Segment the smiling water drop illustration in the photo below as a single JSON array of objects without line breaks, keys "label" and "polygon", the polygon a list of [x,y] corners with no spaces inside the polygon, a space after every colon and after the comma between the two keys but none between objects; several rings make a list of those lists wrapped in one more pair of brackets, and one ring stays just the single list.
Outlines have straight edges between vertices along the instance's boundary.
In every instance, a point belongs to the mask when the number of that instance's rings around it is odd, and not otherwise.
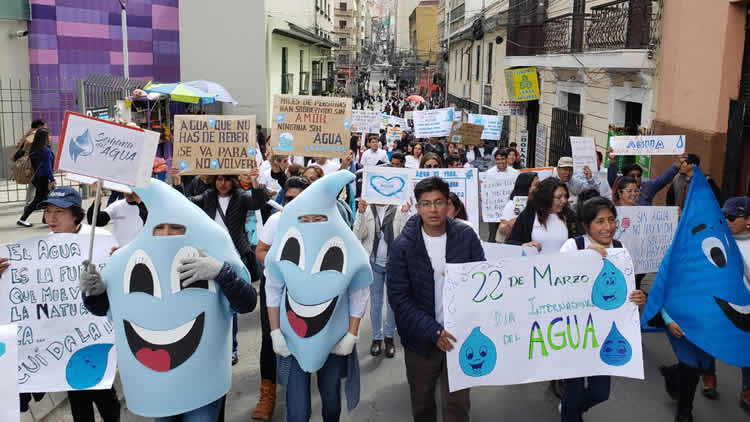
[{"label": "smiling water drop illustration", "polygon": [[594,305],[604,310],[611,310],[619,308],[625,302],[627,294],[627,285],[623,273],[613,264],[608,259],[603,259],[604,264],[592,288],[592,301]]},{"label": "smiling water drop illustration", "polygon": [[497,356],[496,348],[492,340],[480,332],[480,327],[475,327],[464,342],[459,352],[459,363],[462,370],[466,375],[473,377],[478,377],[486,375],[492,372],[496,364]]},{"label": "smiling water drop illustration", "polygon": [[626,364],[631,360],[632,354],[632,348],[628,341],[618,330],[615,323],[613,321],[612,327],[600,350],[600,359],[606,364],[612,366],[622,366]]},{"label": "smiling water drop illustration", "polygon": [[87,389],[95,386],[101,381],[105,374],[107,367],[108,355],[113,346],[112,344],[95,344],[83,348],[75,352],[69,360],[66,366],[66,379],[69,385],[74,389]]}]

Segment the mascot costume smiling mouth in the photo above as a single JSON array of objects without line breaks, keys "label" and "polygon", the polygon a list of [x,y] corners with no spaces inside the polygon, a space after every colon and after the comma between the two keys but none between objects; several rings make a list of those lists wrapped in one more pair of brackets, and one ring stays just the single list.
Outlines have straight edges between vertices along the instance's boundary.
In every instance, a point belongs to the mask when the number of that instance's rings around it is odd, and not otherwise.
[{"label": "mascot costume smiling mouth", "polygon": [[[354,175],[347,171],[340,171],[321,178],[303,191],[294,201],[286,205],[280,218],[277,233],[265,261],[266,268],[270,275],[284,284],[280,309],[280,329],[288,345],[289,350],[304,371],[312,373],[320,369],[326,361],[332,349],[347,332],[349,325],[349,292],[367,287],[373,278],[368,255],[357,238],[341,216],[336,206],[337,196],[341,189],[354,180]],[[305,216],[314,216],[316,222],[306,222]]]},{"label": "mascot costume smiling mouth", "polygon": [[[107,281],[107,295],[110,305],[110,316],[114,326],[119,369],[128,406],[136,414],[149,417],[169,416],[184,413],[214,402],[228,392],[231,382],[230,362],[232,314],[228,300],[214,280],[199,281],[183,288],[177,270],[184,258],[198,256],[200,249],[210,256],[229,264],[242,279],[249,282],[249,275],[233,245],[228,233],[180,193],[163,182],[152,179],[147,189],[134,189],[150,211],[144,229],[132,242],[117,251],[110,259],[102,275]],[[155,226],[166,223],[185,225],[185,235],[171,236],[152,236]]]}]

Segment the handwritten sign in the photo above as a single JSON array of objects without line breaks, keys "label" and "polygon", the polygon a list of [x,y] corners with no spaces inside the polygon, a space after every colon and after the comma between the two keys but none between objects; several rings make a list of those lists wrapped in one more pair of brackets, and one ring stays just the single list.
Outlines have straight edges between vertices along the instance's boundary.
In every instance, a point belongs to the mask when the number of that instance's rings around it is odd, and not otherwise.
[{"label": "handwritten sign", "polygon": [[614,155],[679,155],[685,152],[685,135],[643,135],[641,136],[614,136],[610,137],[610,147],[612,148]]},{"label": "handwritten sign", "polygon": [[366,202],[374,204],[402,204],[408,201],[412,197],[413,189],[413,176],[416,170],[389,167],[367,166],[364,170],[362,185],[362,197]]},{"label": "handwritten sign", "polygon": [[539,254],[536,248],[532,246],[520,246],[507,244],[497,243],[481,242],[485,253],[486,260],[490,262],[498,261],[507,258],[518,258],[526,256],[535,256]]},{"label": "handwritten sign", "polygon": [[180,170],[180,174],[187,175],[221,174],[228,175],[236,174],[244,169],[248,170],[256,166],[255,157],[257,149],[255,132],[256,128],[256,121],[255,116],[176,115],[174,119],[174,154],[172,162],[173,167]]},{"label": "handwritten sign", "polygon": [[501,136],[504,120],[503,116],[472,114],[468,114],[468,121],[475,124],[483,126],[483,131],[481,135],[481,139],[499,141]]},{"label": "handwritten sign", "polygon": [[482,145],[482,134],[484,130],[484,126],[476,124],[463,122],[453,122],[450,135],[448,139],[453,143],[457,143],[467,145]]},{"label": "handwritten sign", "polygon": [[18,372],[17,333],[17,325],[2,325],[0,328],[0,373],[4,374],[0,379],[0,420],[4,421],[13,422],[20,420],[20,413],[18,397],[19,392],[18,385],[16,378],[8,375]]},{"label": "handwritten sign", "polygon": [[638,307],[627,300],[627,294],[635,288],[633,265],[627,249],[609,249],[606,260],[593,251],[577,251],[566,254],[554,254],[463,264],[447,264],[443,296],[446,330],[456,337],[456,347],[446,355],[450,391],[483,385],[509,385],[586,376],[611,375],[643,379],[644,375]]},{"label": "handwritten sign", "polygon": [[352,132],[373,133],[379,133],[381,122],[381,113],[377,111],[363,110],[352,110]]},{"label": "handwritten sign", "polygon": [[597,162],[595,146],[593,138],[571,136],[570,138],[574,171],[575,174],[583,174],[583,169],[587,166],[593,173],[597,168]]},{"label": "handwritten sign", "polygon": [[500,222],[504,208],[514,187],[518,174],[514,173],[505,174],[505,173],[490,174],[486,173],[480,173],[482,208],[482,219],[486,222]]},{"label": "handwritten sign", "polygon": [[625,207],[617,207],[617,227],[615,238],[623,243],[632,255],[636,274],[657,272],[664,256],[672,243],[678,221],[678,207],[657,207],[627,206]]},{"label": "handwritten sign", "polygon": [[[78,283],[89,240],[88,235],[74,234],[52,234],[34,237],[0,246],[0,256],[8,258],[10,266],[0,279],[0,324],[14,323],[18,325],[17,337],[19,358],[17,368],[17,380],[21,392],[49,392],[88,389],[104,389],[112,387],[116,368],[116,354],[114,350],[114,333],[112,325],[105,317],[96,317],[88,312],[83,303]],[[111,236],[96,235],[93,261],[101,271],[115,242]]]},{"label": "handwritten sign", "polygon": [[386,134],[386,140],[388,148],[392,148],[395,141],[400,141],[402,137],[403,132],[400,128],[392,127],[388,127]]},{"label": "handwritten sign", "polygon": [[282,155],[296,155],[312,157],[345,157],[348,153],[348,145],[352,123],[352,98],[309,96],[300,96],[276,94],[274,98],[271,143],[273,151]]},{"label": "handwritten sign", "polygon": [[410,129],[408,123],[406,119],[395,116],[389,116],[389,124],[390,124],[395,127],[398,127],[402,129],[407,131]]},{"label": "handwritten sign", "polygon": [[130,186],[146,187],[150,180],[159,137],[158,133],[128,126],[121,125],[72,112],[66,112],[56,158],[56,169],[76,174],[97,178]]},{"label": "handwritten sign", "polygon": [[537,167],[542,167],[546,166],[547,144],[547,130],[546,126],[542,123],[538,123],[536,130],[536,137],[535,160],[534,165]]},{"label": "handwritten sign", "polygon": [[441,178],[449,184],[451,192],[455,193],[465,206],[470,224],[475,228],[479,228],[479,204],[478,181],[478,170],[471,168],[447,168],[443,169],[420,169],[414,170],[413,179],[414,186],[419,181],[425,178],[436,176]]},{"label": "handwritten sign", "polygon": [[415,137],[419,139],[434,137],[446,137],[450,135],[450,131],[454,120],[455,113],[453,108],[445,108],[430,110],[414,111],[414,127]]}]

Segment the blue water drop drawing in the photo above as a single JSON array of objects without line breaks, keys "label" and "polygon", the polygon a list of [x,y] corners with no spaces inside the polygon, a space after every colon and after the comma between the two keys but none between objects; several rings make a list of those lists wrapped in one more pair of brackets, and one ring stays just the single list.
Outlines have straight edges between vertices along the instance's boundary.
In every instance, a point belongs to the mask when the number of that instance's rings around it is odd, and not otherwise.
[{"label": "blue water drop drawing", "polygon": [[5,354],[6,348],[6,347],[5,343],[1,342],[0,343],[0,357],[1,357]]},{"label": "blue water drop drawing", "polygon": [[473,176],[473,170],[470,170],[466,172],[466,179],[471,179]]},{"label": "blue water drop drawing", "polygon": [[208,121],[208,125],[212,127],[215,127],[216,122],[215,119],[209,119]]},{"label": "blue water drop drawing", "polygon": [[215,169],[218,168],[219,168],[219,163],[217,159],[212,159],[210,163],[210,167]]},{"label": "blue water drop drawing", "polygon": [[101,382],[106,372],[108,359],[108,355],[113,346],[112,344],[95,344],[83,348],[75,352],[70,358],[66,366],[66,379],[71,388],[76,389],[87,389],[95,386]]},{"label": "blue water drop drawing", "polygon": [[628,363],[632,357],[632,348],[628,341],[618,330],[615,323],[613,321],[611,329],[600,349],[600,359],[606,364],[612,366],[622,366]]},{"label": "blue water drop drawing", "polygon": [[182,160],[179,164],[179,166],[180,170],[184,170],[187,169],[188,165],[187,160]]},{"label": "blue water drop drawing", "polygon": [[282,123],[285,122],[285,114],[280,113],[276,115],[276,120],[278,123]]},{"label": "blue water drop drawing", "polygon": [[684,137],[682,136],[680,136],[677,145],[677,147],[680,148],[684,147]]},{"label": "blue water drop drawing", "polygon": [[250,146],[248,146],[247,149],[248,155],[253,156],[257,155],[256,154],[256,149],[254,147]]},{"label": "blue water drop drawing", "polygon": [[627,294],[627,284],[623,274],[613,263],[606,259],[603,259],[604,264],[592,288],[592,301],[594,305],[604,310],[611,310],[619,308],[625,302]]},{"label": "blue water drop drawing", "polygon": [[497,359],[496,347],[490,338],[481,333],[480,327],[475,327],[462,345],[459,354],[459,364],[463,372],[467,375],[473,377],[480,377],[491,373],[494,369]]},{"label": "blue water drop drawing", "polygon": [[89,155],[93,152],[94,144],[87,128],[82,134],[74,138],[70,138],[69,154],[72,160],[76,163],[79,156],[84,157]]},{"label": "blue water drop drawing", "polygon": [[351,126],[351,121],[349,120],[344,120],[343,122],[343,126],[345,129],[349,129]]}]

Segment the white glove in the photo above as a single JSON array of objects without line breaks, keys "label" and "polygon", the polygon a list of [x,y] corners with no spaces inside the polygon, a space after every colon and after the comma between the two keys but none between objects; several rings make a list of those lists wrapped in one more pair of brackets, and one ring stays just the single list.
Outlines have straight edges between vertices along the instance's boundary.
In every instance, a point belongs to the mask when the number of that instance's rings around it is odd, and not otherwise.
[{"label": "white glove", "polygon": [[291,354],[288,349],[287,344],[281,331],[277,327],[277,329],[271,331],[270,334],[272,341],[272,346],[275,353],[283,357],[287,357]]},{"label": "white glove", "polygon": [[341,356],[346,356],[352,353],[353,349],[357,342],[358,337],[354,335],[349,332],[347,332],[345,336],[334,346],[331,353]]},{"label": "white glove", "polygon": [[208,256],[201,250],[199,250],[199,256],[181,259],[181,264],[177,269],[181,281],[182,287],[187,287],[196,282],[204,280],[215,280],[223,267],[223,263],[212,257]]},{"label": "white glove", "polygon": [[82,292],[88,296],[96,296],[105,293],[106,289],[106,284],[102,279],[100,273],[96,270],[96,266],[87,260],[83,261],[84,270],[81,274],[79,282],[79,286]]}]

